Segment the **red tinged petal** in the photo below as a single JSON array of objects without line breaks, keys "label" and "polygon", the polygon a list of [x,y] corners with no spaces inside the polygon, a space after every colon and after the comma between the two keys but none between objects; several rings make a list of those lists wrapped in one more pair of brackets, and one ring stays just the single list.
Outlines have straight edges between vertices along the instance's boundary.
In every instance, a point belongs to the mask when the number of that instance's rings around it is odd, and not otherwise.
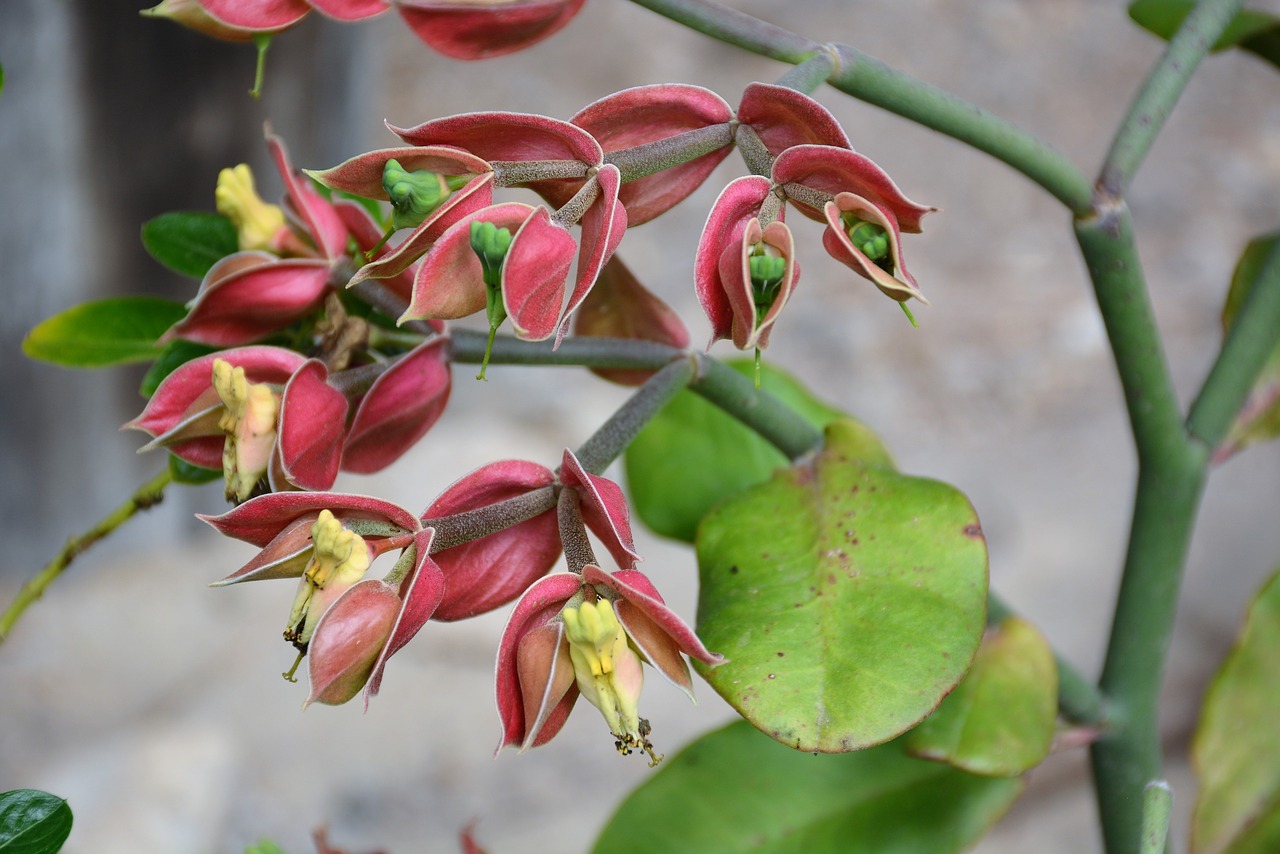
[{"label": "red tinged petal", "polygon": [[305,0],[200,0],[201,4],[209,14],[219,21],[231,26],[258,31],[275,31],[291,26],[303,18],[311,9]]},{"label": "red tinged petal", "polygon": [[300,217],[309,235],[322,255],[331,261],[343,257],[346,251],[347,233],[345,226],[330,202],[314,190],[300,172],[291,165],[283,141],[277,136],[267,131],[267,143],[269,152],[281,175],[285,188],[287,200],[296,214]]},{"label": "red tinged petal", "polygon": [[[448,621],[467,618],[490,611],[513,600],[553,568],[562,550],[554,508],[544,513],[498,532],[437,553],[434,558],[444,574],[446,590],[434,619]],[[544,466],[520,460],[506,460],[489,464],[469,474],[452,485],[434,501],[424,514],[424,524],[430,525],[430,519],[471,511],[554,484],[554,474]]]},{"label": "red tinged petal", "polygon": [[775,158],[793,146],[812,144],[838,147],[851,150],[852,146],[839,123],[827,109],[811,97],[788,87],[763,83],[751,83],[745,91],[737,113],[739,122],[752,128]]},{"label": "red tinged petal", "polygon": [[[520,667],[522,641],[534,631],[545,628],[555,620],[569,599],[582,589],[582,580],[572,572],[546,576],[534,583],[519,600],[505,628],[499,647],[496,666],[496,699],[504,734],[497,749],[507,745],[537,746],[550,739],[561,726],[576,695],[572,677],[562,699],[554,699],[554,687],[565,679],[560,673],[558,642],[548,643],[546,632],[540,632],[541,640],[532,641],[524,651],[525,667]],[[536,720],[526,716],[525,693],[537,700],[538,708],[552,710],[538,713],[545,718],[540,732],[536,733],[533,743],[528,743],[530,724]],[[561,705],[566,707],[558,714]]]},{"label": "red tinged petal", "polygon": [[504,305],[516,336],[524,340],[539,341],[555,335],[562,321],[565,292],[568,274],[578,250],[578,245],[566,229],[553,222],[546,208],[538,206],[514,234],[502,268],[502,292]]},{"label": "red tinged petal", "polygon": [[501,0],[477,4],[454,0],[450,2],[435,0],[398,0],[397,8],[404,20],[424,43],[447,56],[467,60],[490,58],[518,51],[550,36],[565,26],[580,9],[585,0]]},{"label": "red tinged petal", "polygon": [[264,548],[282,531],[300,517],[327,509],[347,527],[355,529],[366,541],[376,540],[422,529],[420,522],[410,511],[390,502],[368,496],[328,492],[284,492],[258,496],[218,516],[196,516],[223,534]]},{"label": "red tinged petal", "polygon": [[[933,207],[917,204],[906,197],[884,170],[868,158],[851,151],[825,146],[802,145],[791,149],[779,156],[773,167],[772,178],[777,185],[796,183],[829,194],[851,193],[891,212],[903,232],[920,233],[922,216],[937,210]],[[824,214],[789,197],[789,202],[807,216],[818,221],[824,221]]]},{"label": "red tinged petal", "polygon": [[400,583],[399,594],[402,604],[388,639],[377,658],[368,681],[365,696],[366,709],[370,698],[378,693],[388,659],[407,644],[434,614],[444,594],[444,580],[440,569],[430,556],[430,547],[435,534],[433,529],[418,531],[414,538],[414,546],[417,552],[414,570]]},{"label": "red tinged petal", "polygon": [[582,231],[575,285],[567,303],[564,307],[557,333],[557,346],[567,332],[571,318],[593,287],[604,265],[618,248],[627,227],[627,212],[619,202],[621,183],[619,170],[610,164],[601,168],[590,180],[597,183],[598,194],[580,221]]},{"label": "red tinged petal", "polygon": [[[658,84],[627,89],[594,102],[572,118],[570,122],[589,131],[607,153],[662,140],[685,132],[728,122],[734,118],[731,108],[721,97],[703,87],[681,84]],[[728,154],[732,146],[727,145],[718,150],[644,178],[629,182],[621,188],[619,196],[632,226],[642,224],[668,210],[693,192]]]},{"label": "red tinged petal", "polygon": [[[574,335],[593,336],[652,341],[683,349],[689,345],[689,333],[675,311],[658,297],[643,287],[616,254],[604,267],[594,287],[578,309],[574,321]],[[637,386],[642,384],[655,372],[601,369],[592,369],[592,373],[622,385]]]},{"label": "red tinged petal", "polygon": [[570,450],[565,450],[560,474],[561,482],[565,487],[577,489],[579,493],[584,521],[610,552],[618,566],[624,569],[631,569],[640,558],[635,548],[629,520],[629,512],[624,494],[618,485],[609,479],[588,473]]},{"label": "red tinged petal", "polygon": [[139,11],[145,17],[166,18],[190,29],[218,39],[236,42],[251,42],[257,34],[256,30],[229,26],[219,21],[208,13],[201,4],[200,0],[162,0],[157,6]]},{"label": "red tinged petal", "polygon": [[392,587],[379,580],[370,579],[356,583],[333,603],[322,615],[308,646],[310,693],[305,705],[315,702],[333,705],[342,704],[353,698],[368,681],[400,611],[401,600]]},{"label": "red tinged petal", "polygon": [[381,374],[361,399],[345,441],[342,466],[344,470],[365,474],[379,471],[398,459],[432,427],[445,409],[451,391],[450,372],[445,338],[435,338],[418,346]]},{"label": "red tinged petal", "polygon": [[564,641],[564,623],[556,622],[533,629],[520,640],[517,652],[517,664],[524,715],[524,735],[519,743],[521,751],[543,745],[556,735],[567,719],[579,692],[568,646]]},{"label": "red tinged petal", "polygon": [[223,405],[212,385],[213,362],[220,358],[235,367],[244,367],[249,383],[266,383],[283,386],[306,358],[293,351],[267,345],[236,348],[206,355],[185,363],[163,380],[140,415],[121,428],[142,430],[155,438],[146,448],[163,445],[184,460],[208,468],[221,468],[224,435],[217,423]]},{"label": "red tinged petal", "polygon": [[447,230],[423,260],[415,276],[412,303],[398,322],[427,319],[452,319],[466,316],[485,309],[486,301],[482,264],[470,244],[470,224],[474,221],[490,222],[499,228],[506,228],[515,233],[536,209],[521,203],[505,203],[486,207],[464,217]]},{"label": "red tinged petal", "polygon": [[[928,305],[914,278],[903,266],[900,233],[897,222],[892,215],[873,204],[850,193],[841,193],[824,207],[828,226],[823,235],[823,246],[831,256],[871,281],[886,295],[899,302],[915,298]],[[841,215],[846,212],[853,213],[860,219],[881,226],[890,237],[889,246],[893,272],[883,269],[854,246],[843,226]]]},{"label": "red tinged petal", "polygon": [[317,171],[308,170],[307,174],[327,187],[365,198],[390,201],[383,183],[386,162],[394,159],[408,172],[423,170],[446,176],[459,176],[471,174],[480,177],[491,173],[492,169],[486,161],[468,152],[440,146],[408,146],[377,150],[356,156],[330,169]]},{"label": "red tinged petal", "polygon": [[[348,409],[347,397],[327,383],[328,372],[323,363],[313,359],[301,366],[287,384],[282,397],[276,444],[273,454],[272,489],[278,491],[293,488],[315,491],[328,490],[336,480],[342,456],[343,436]],[[286,483],[277,482],[276,468]]]},{"label": "red tinged petal", "polygon": [[390,4],[384,0],[308,0],[311,6],[327,16],[344,21],[355,21],[373,17],[390,9]]},{"label": "red tinged petal", "polygon": [[[727,246],[719,264],[720,283],[724,289],[732,314],[731,338],[738,349],[765,348],[773,325],[789,297],[798,278],[798,268],[795,262],[793,238],[789,229],[782,221],[775,221],[762,229],[758,219],[752,219],[747,224],[742,234],[739,244]],[[776,294],[767,312],[758,322],[749,262],[753,247],[764,246],[786,260],[786,268]]]},{"label": "red tinged petal", "polygon": [[240,345],[279,331],[319,308],[327,291],[330,268],[326,261],[307,259],[276,259],[259,252],[241,252],[222,259],[209,270],[187,316],[165,332],[159,341],[164,342],[178,338],[221,347]]},{"label": "red tinged petal", "polygon": [[484,112],[458,115],[437,119],[406,129],[388,125],[390,129],[408,143],[421,146],[445,145],[462,149],[488,161],[570,160],[589,165],[600,165],[604,156],[598,142],[586,131],[570,123],[539,115],[505,112]]},{"label": "red tinged petal", "polygon": [[[300,577],[305,569],[312,550],[311,530],[320,513],[316,512],[301,515],[287,524],[255,557],[239,569],[209,586],[220,587],[246,581],[269,580]],[[203,520],[208,521],[208,517],[200,516]]]},{"label": "red tinged petal", "polygon": [[700,303],[712,326],[712,334],[708,346],[716,341],[733,335],[734,313],[721,272],[721,261],[727,251],[740,252],[742,237],[748,222],[756,218],[765,199],[772,190],[769,180],[761,176],[745,176],[728,183],[713,206],[703,231],[695,258],[695,288]]}]

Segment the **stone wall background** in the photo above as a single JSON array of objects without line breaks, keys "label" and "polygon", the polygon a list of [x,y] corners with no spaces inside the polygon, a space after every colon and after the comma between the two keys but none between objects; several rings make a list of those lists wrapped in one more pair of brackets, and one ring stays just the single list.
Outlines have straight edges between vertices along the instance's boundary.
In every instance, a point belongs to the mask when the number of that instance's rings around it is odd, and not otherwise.
[{"label": "stone wall background", "polygon": [[[505,614],[432,628],[393,662],[383,693],[370,708],[296,710],[304,691],[278,679],[292,656],[275,638],[292,593],[279,586],[213,591],[204,588],[249,555],[190,521],[191,511],[218,508],[217,490],[186,490],[67,573],[0,652],[0,789],[37,785],[69,797],[77,820],[67,852],[235,852],[264,834],[301,853],[311,827],[328,821],[335,841],[354,850],[452,851],[458,827],[477,818],[479,838],[494,851],[580,851],[626,791],[649,775],[642,763],[617,760],[593,712],[583,708],[547,749],[487,759],[499,731],[492,705],[492,658]],[[466,65],[431,54],[393,17],[349,27],[311,19],[273,46],[264,102],[247,99],[253,54],[138,17],[124,0],[13,0],[0,6],[0,58],[7,75],[0,106],[0,242],[7,311],[0,314],[2,424],[0,599],[4,600],[66,537],[102,514],[158,464],[132,455],[139,438],[113,430],[137,410],[136,372],[74,373],[24,361],[20,336],[38,319],[87,297],[144,290],[186,299],[192,288],[149,262],[135,236],[142,221],[165,210],[210,208],[217,168],[245,160],[262,167],[261,121],[269,117],[301,166],[324,166],[394,140],[380,120],[402,125],[469,109],[534,110],[565,118],[588,102],[625,86],[675,80],[709,86],[733,104],[747,81],[775,79],[782,67],[715,44],[627,3],[593,0],[564,33],[518,56]],[[1134,458],[1100,322],[1062,210],[1037,188],[983,155],[828,89],[819,92],[861,151],[885,166],[911,197],[942,208],[905,247],[912,269],[932,302],[913,332],[893,305],[817,250],[817,227],[797,227],[805,278],[775,333],[769,355],[884,434],[905,470],[954,482],[974,500],[990,544],[992,583],[1089,674],[1100,662],[1128,517]],[[735,2],[740,9],[852,45],[1027,126],[1091,172],[1159,45],[1124,19],[1121,4],[1096,0],[945,2],[941,0],[808,0],[802,3]],[[1219,307],[1239,248],[1280,219],[1280,75],[1248,56],[1211,57],[1189,88],[1130,193],[1149,282],[1181,397],[1189,401],[1217,350]],[[1280,560],[1280,449],[1271,445],[1226,464],[1210,481],[1189,563],[1162,720],[1182,822],[1194,785],[1182,759],[1205,683],[1229,645],[1249,598]],[[504,369],[479,385],[459,371],[449,413],[395,471],[339,484],[418,507],[468,469],[500,456],[555,460],[607,417],[626,392],[564,369]],[[1031,790],[980,852],[1099,850],[1079,755],[1055,756],[1032,776]],[[630,232],[620,252],[643,280],[680,310],[697,341],[707,334],[688,281],[692,255],[707,208],[740,166],[735,158],[668,217]],[[644,701],[667,753],[732,714],[707,688],[695,710],[655,679]],[[681,613],[692,616],[697,594],[692,556],[684,550],[645,538],[646,569]]]}]

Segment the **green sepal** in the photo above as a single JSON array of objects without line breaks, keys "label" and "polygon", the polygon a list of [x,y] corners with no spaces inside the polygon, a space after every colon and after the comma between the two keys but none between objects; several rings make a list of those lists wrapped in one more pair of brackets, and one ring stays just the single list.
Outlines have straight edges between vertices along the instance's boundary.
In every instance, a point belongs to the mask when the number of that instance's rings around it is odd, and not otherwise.
[{"label": "green sepal", "polygon": [[20,789],[0,793],[0,851],[4,854],[57,854],[70,833],[73,821],[72,812],[64,799],[43,791],[32,789]]},{"label": "green sepal", "polygon": [[239,250],[237,231],[230,220],[219,214],[207,212],[170,212],[151,219],[142,226],[141,237],[144,247],[155,260],[177,273],[199,279],[204,277],[208,271],[217,261]]},{"label": "green sepal", "polygon": [[161,354],[155,343],[163,333],[185,316],[186,308],[175,301],[152,297],[134,296],[103,299],[79,304],[43,321],[31,330],[23,341],[23,351],[29,358],[69,367],[98,367],[157,359]]}]

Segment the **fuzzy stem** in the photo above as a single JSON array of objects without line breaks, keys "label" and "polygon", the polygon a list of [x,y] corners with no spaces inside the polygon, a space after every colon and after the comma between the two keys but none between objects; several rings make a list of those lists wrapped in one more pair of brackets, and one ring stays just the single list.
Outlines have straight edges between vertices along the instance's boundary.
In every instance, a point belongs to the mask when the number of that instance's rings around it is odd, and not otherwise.
[{"label": "fuzzy stem", "polygon": [[614,165],[620,170],[622,183],[630,182],[697,159],[734,143],[735,124],[730,122],[695,129],[640,145],[607,153],[604,159],[605,163]]},{"label": "fuzzy stem", "polygon": [[424,526],[435,528],[436,533],[429,550],[434,553],[472,541],[528,520],[553,508],[556,502],[554,486],[545,486],[490,505],[446,516],[422,519]]},{"label": "fuzzy stem", "polygon": [[1122,196],[1195,71],[1210,49],[1243,5],[1243,0],[1200,0],[1188,15],[1147,77],[1116,133],[1100,174],[1098,188],[1105,195],[1114,199]]},{"label": "fuzzy stem", "polygon": [[648,421],[662,409],[675,395],[688,386],[695,374],[693,359],[681,359],[668,364],[650,378],[602,425],[580,446],[575,455],[586,470],[599,475],[627,447]]},{"label": "fuzzy stem", "polygon": [[127,522],[140,511],[148,509],[161,501],[165,490],[173,478],[167,466],[163,471],[139,487],[130,498],[109,513],[83,534],[70,537],[60,552],[42,569],[24,584],[13,601],[0,617],[0,645],[5,641],[28,606],[41,597],[50,584],[62,574],[77,556]]},{"label": "fuzzy stem", "polygon": [[559,533],[569,571],[580,574],[587,565],[599,565],[586,532],[581,510],[580,497],[576,489],[561,489],[557,505],[557,513]]}]

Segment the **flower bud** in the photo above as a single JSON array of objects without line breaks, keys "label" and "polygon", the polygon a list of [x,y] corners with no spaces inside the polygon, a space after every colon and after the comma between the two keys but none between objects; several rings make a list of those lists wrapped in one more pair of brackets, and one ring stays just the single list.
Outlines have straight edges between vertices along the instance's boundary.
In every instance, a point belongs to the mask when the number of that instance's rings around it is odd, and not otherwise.
[{"label": "flower bud", "polygon": [[213,366],[213,385],[225,409],[218,426],[226,435],[222,458],[226,499],[241,502],[250,497],[260,480],[267,474],[276,437],[276,424],[280,406],[279,396],[269,385],[262,383],[248,383],[244,367],[234,367],[227,361],[215,359]]},{"label": "flower bud", "polygon": [[253,174],[248,164],[240,164],[233,168],[225,168],[220,171],[215,192],[216,211],[228,218],[236,229],[239,248],[243,251],[274,249],[276,236],[285,226],[284,212],[280,207],[266,202],[257,194]]},{"label": "flower bud", "polygon": [[452,191],[444,176],[425,170],[406,171],[395,158],[387,161],[384,167],[382,183],[393,209],[392,224],[395,229],[415,228],[448,199]]}]

